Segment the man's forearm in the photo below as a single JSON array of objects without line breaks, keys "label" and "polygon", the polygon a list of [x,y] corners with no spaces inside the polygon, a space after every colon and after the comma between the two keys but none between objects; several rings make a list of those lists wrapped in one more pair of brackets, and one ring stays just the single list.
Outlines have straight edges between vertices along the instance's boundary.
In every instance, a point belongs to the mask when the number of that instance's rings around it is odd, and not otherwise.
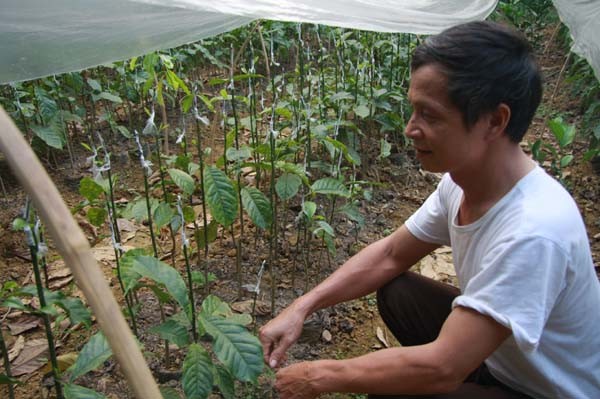
[{"label": "man's forearm", "polygon": [[404,226],[393,234],[372,244],[365,248],[349,260],[335,272],[320,284],[295,302],[295,306],[307,316],[317,310],[345,301],[361,297],[374,291],[398,275],[409,269],[420,258],[438,246],[417,240]]},{"label": "man's forearm", "polygon": [[432,354],[431,344],[415,347],[405,347],[385,349],[356,358],[344,360],[323,360],[311,362],[310,371],[311,386],[319,393],[334,392],[343,392],[381,394],[430,394],[450,392],[457,388],[461,381],[457,376],[452,374],[451,369],[444,367]]}]

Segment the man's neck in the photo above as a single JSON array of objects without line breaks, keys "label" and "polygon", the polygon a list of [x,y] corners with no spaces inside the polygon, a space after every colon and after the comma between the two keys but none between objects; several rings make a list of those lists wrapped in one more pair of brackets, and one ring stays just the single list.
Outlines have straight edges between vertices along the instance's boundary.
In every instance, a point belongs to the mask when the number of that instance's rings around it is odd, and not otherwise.
[{"label": "man's neck", "polygon": [[535,163],[525,154],[518,145],[509,145],[501,151],[494,151],[486,156],[478,166],[471,169],[451,174],[453,181],[463,189],[463,196],[459,213],[459,224],[463,225],[472,223],[482,216],[496,203],[515,186],[517,182],[535,167]]}]

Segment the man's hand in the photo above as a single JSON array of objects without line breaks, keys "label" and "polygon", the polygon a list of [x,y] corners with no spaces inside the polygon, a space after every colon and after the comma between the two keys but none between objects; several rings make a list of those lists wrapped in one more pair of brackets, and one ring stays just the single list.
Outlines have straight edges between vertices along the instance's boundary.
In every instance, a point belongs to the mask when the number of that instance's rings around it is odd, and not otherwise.
[{"label": "man's hand", "polygon": [[310,368],[313,362],[301,362],[282,369],[277,372],[275,386],[280,396],[280,399],[313,399],[317,397],[319,393],[314,387],[311,380],[310,372]]},{"label": "man's hand", "polygon": [[274,368],[281,364],[285,359],[287,349],[298,339],[301,334],[306,314],[299,309],[297,305],[293,303],[280,314],[260,329],[259,338],[263,346],[264,358],[265,362],[272,368]]}]

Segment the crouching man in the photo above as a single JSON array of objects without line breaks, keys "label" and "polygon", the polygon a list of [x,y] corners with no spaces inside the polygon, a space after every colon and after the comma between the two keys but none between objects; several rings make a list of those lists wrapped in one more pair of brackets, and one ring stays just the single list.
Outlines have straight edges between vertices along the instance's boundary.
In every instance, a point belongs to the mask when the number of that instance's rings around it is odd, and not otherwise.
[{"label": "crouching man", "polygon": [[[380,315],[403,346],[380,350],[360,357],[343,360],[321,360],[294,364],[278,370],[276,386],[282,399],[313,399],[326,392],[369,393],[371,398],[433,397],[438,398],[600,398],[600,285],[595,274],[585,227],[578,209],[568,192],[525,154],[518,145],[529,126],[541,98],[541,76],[529,45],[522,36],[506,26],[488,22],[473,22],[454,27],[429,38],[414,51],[408,97],[414,111],[405,129],[424,170],[445,173],[435,192],[396,232],[366,247],[315,288],[298,299],[260,330],[266,363],[275,368],[281,365],[287,349],[299,338],[304,320],[314,311],[376,291]],[[451,245],[460,290],[409,272],[409,268],[440,245]]]}]

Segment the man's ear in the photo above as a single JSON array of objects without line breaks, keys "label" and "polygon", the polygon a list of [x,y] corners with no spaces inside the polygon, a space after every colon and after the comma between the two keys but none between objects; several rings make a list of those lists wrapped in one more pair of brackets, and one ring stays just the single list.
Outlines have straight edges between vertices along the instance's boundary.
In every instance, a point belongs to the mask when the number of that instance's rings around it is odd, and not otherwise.
[{"label": "man's ear", "polygon": [[511,110],[509,106],[504,103],[500,103],[495,110],[491,111],[488,116],[488,130],[487,139],[495,139],[499,137],[505,133],[507,127],[510,120],[511,114]]}]

